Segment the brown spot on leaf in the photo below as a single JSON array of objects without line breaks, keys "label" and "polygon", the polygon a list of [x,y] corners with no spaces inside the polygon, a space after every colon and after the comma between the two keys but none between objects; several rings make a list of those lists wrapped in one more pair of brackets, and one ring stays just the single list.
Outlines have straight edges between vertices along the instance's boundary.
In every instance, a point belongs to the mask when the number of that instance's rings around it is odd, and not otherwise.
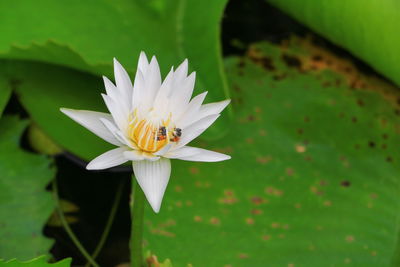
[{"label": "brown spot on leaf", "polygon": [[223,197],[218,199],[218,202],[222,204],[226,204],[230,205],[235,203],[239,201],[235,195],[234,191],[230,190],[226,190],[224,191],[224,195]]},{"label": "brown spot on leaf", "polygon": [[250,225],[254,225],[255,221],[253,218],[246,218],[245,222],[246,220],[246,224]]},{"label": "brown spot on leaf", "polygon": [[241,260],[242,259],[249,258],[249,255],[246,253],[239,253],[238,256]]},{"label": "brown spot on leaf", "polygon": [[355,240],[354,236],[350,235],[346,236],[345,240],[346,238],[346,242],[350,243],[354,241]]},{"label": "brown spot on leaf", "polygon": [[193,174],[199,174],[199,169],[196,167],[190,167],[189,170],[190,173]]},{"label": "brown spot on leaf", "polygon": [[301,69],[302,63],[299,58],[287,54],[283,54],[282,57],[283,61],[285,62],[287,66],[292,68]]},{"label": "brown spot on leaf", "polygon": [[259,131],[259,135],[262,136],[266,136],[267,134],[266,130],[264,129],[260,129]]},{"label": "brown spot on leaf", "polygon": [[256,160],[257,162],[262,164],[266,164],[272,160],[272,157],[270,156],[260,156],[256,158]]},{"label": "brown spot on leaf", "polygon": [[264,188],[264,192],[269,195],[278,196],[278,197],[283,195],[283,191],[271,186]]},{"label": "brown spot on leaf", "polygon": [[302,128],[298,128],[300,129],[297,129],[297,133],[300,135],[301,135],[305,132],[304,131]]},{"label": "brown spot on leaf", "polygon": [[264,241],[267,241],[271,239],[271,236],[269,235],[263,235],[262,238]]},{"label": "brown spot on leaf", "polygon": [[221,223],[220,219],[216,217],[211,217],[209,221],[212,225],[220,225]]},{"label": "brown spot on leaf", "polygon": [[275,229],[280,227],[280,224],[277,222],[273,222],[272,224],[271,222],[271,227]]},{"label": "brown spot on leaf", "polygon": [[194,221],[197,222],[201,222],[202,221],[202,217],[197,215],[195,216],[194,217]]},{"label": "brown spot on leaf", "polygon": [[182,186],[177,185],[174,187],[175,191],[176,192],[182,192]]},{"label": "brown spot on leaf", "polygon": [[260,205],[268,202],[269,201],[261,197],[257,196],[253,196],[251,199],[251,202],[256,205]]},{"label": "brown spot on leaf", "polygon": [[292,168],[288,167],[288,169],[287,167],[285,171],[287,175],[288,176],[293,176],[294,172],[294,170]]},{"label": "brown spot on leaf", "polygon": [[252,209],[251,212],[251,214],[255,215],[259,215],[263,213],[264,212],[260,209]]},{"label": "brown spot on leaf", "polygon": [[347,180],[345,180],[341,182],[341,186],[345,187],[349,187],[351,184],[351,182]]},{"label": "brown spot on leaf", "polygon": [[246,138],[246,143],[249,144],[253,144],[254,143],[254,139],[252,138]]},{"label": "brown spot on leaf", "polygon": [[376,144],[374,143],[376,142],[370,141],[369,140],[368,145],[370,148],[375,148]]},{"label": "brown spot on leaf", "polygon": [[306,146],[300,145],[299,144],[295,146],[295,150],[299,153],[304,153],[306,150]]}]

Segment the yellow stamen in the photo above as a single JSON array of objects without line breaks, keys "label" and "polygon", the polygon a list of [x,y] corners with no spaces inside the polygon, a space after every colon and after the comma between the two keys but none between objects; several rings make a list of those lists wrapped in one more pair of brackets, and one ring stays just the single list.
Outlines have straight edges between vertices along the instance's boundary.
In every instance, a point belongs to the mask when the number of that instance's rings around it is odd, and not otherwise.
[{"label": "yellow stamen", "polygon": [[174,127],[169,127],[171,122],[170,115],[167,120],[161,120],[161,122],[157,123],[152,122],[148,120],[144,119],[139,120],[134,111],[134,119],[130,122],[128,130],[129,137],[132,142],[140,149],[145,152],[152,153],[156,152],[160,150],[166,145],[171,142],[176,142],[180,139],[181,130]]}]

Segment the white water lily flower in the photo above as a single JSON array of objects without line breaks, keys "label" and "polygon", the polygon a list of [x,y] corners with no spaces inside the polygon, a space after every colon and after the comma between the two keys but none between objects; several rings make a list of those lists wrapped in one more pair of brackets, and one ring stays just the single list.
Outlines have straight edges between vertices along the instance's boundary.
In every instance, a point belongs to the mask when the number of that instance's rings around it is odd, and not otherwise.
[{"label": "white water lily flower", "polygon": [[173,67],[162,83],[158,62],[154,56],[149,63],[144,52],[141,52],[133,87],[127,72],[115,58],[114,61],[114,71],[116,86],[107,78],[103,77],[107,94],[102,94],[105,103],[111,114],[91,111],[61,108],[62,112],[106,141],[119,147],[107,152],[93,159],[86,167],[90,170],[96,170],[110,168],[132,160],[134,174],[146,197],[155,212],[159,212],[163,196],[170,177],[171,170],[170,159],[178,159],[192,161],[214,162],[230,159],[230,156],[216,152],[189,146],[187,144],[202,133],[220,116],[220,112],[229,104],[230,100],[207,104],[203,104],[207,91],[191,99],[195,81],[195,71],[188,76],[188,63],[186,59],[174,72]]}]

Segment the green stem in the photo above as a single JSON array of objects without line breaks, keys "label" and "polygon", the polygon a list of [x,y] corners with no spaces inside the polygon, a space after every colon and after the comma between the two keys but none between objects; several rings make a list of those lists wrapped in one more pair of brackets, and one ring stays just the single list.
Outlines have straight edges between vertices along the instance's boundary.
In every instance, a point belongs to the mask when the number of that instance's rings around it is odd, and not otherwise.
[{"label": "green stem", "polygon": [[60,207],[58,192],[57,181],[55,177],[53,180],[53,196],[55,200],[56,208],[57,211],[61,222],[65,230],[75,245],[81,253],[86,259],[88,261],[95,267],[99,267],[99,266],[89,254],[86,250],[82,245],[69,226]]},{"label": "green stem", "polygon": [[131,267],[143,267],[142,239],[143,231],[144,204],[145,200],[144,194],[142,190],[136,180],[132,174],[132,178],[131,205],[131,232],[130,245]]},{"label": "green stem", "polygon": [[[94,260],[97,257],[104,245],[105,241],[106,241],[112,225],[114,221],[115,215],[119,205],[123,189],[124,182],[121,182],[118,187],[117,190],[113,204],[105,227],[99,242],[98,243],[94,251],[91,256]],[[88,261],[85,266],[85,267],[89,267],[90,266],[90,262]]]}]

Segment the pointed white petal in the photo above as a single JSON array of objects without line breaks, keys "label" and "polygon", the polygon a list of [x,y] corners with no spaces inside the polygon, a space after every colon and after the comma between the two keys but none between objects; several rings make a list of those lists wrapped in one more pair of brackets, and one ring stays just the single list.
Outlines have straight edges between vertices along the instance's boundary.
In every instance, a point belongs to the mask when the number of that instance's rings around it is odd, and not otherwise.
[{"label": "pointed white petal", "polygon": [[123,96],[123,98],[130,111],[131,105],[130,107],[131,103],[133,88],[130,78],[126,71],[118,61],[114,58],[114,72],[116,84],[121,96]]},{"label": "pointed white petal", "polygon": [[82,110],[76,110],[64,108],[59,109],[66,115],[87,129],[106,141],[117,146],[123,145],[122,143],[116,139],[114,135],[106,128],[100,120],[100,118],[105,118],[109,120],[113,120],[110,114],[98,112]]},{"label": "pointed white petal", "polygon": [[188,71],[188,61],[186,58],[178,67],[175,72],[174,75],[175,76],[174,80],[178,83],[179,83],[185,78],[186,78]]},{"label": "pointed white petal", "polygon": [[208,127],[214,123],[216,119],[221,115],[219,114],[213,114],[215,115],[211,115],[199,120],[188,127],[182,129],[182,136],[181,138],[175,147],[171,148],[171,150],[175,150],[184,146],[204,132]]},{"label": "pointed white petal", "polygon": [[130,148],[126,147],[119,147],[106,152],[97,157],[90,162],[89,163],[86,167],[86,169],[91,170],[98,170],[110,168],[124,163],[128,161],[128,160],[125,156],[124,158],[123,152],[127,151]]},{"label": "pointed white petal", "polygon": [[142,72],[142,73],[146,73],[146,72],[149,64],[147,58],[147,57],[145,53],[146,52],[141,51],[138,62],[138,67],[136,68]]},{"label": "pointed white petal", "polygon": [[154,106],[153,105],[156,95],[159,90],[161,86],[161,76],[159,66],[156,57],[153,56],[150,63],[147,71],[145,75],[144,74],[145,83],[145,87],[143,93],[142,91],[142,96],[143,98],[141,99],[144,110],[147,110]]},{"label": "pointed white petal", "polygon": [[227,155],[220,153],[212,151],[194,147],[184,146],[179,149],[172,152],[166,154],[165,157],[167,157],[173,159],[178,159],[190,161],[212,162],[227,160],[231,158],[229,155]]},{"label": "pointed white petal", "polygon": [[146,86],[144,76],[140,69],[138,69],[136,73],[134,84],[133,94],[132,99],[132,110],[133,110],[139,106],[142,101],[142,96]]},{"label": "pointed white petal", "polygon": [[128,115],[130,114],[125,113],[119,104],[112,99],[108,95],[102,94],[101,94],[106,105],[119,129],[125,132],[128,122]]},{"label": "pointed white petal", "polygon": [[172,89],[172,85],[174,74],[173,66],[170,71],[164,80],[155,98],[154,103],[154,108],[159,114],[163,114],[167,113],[168,105],[169,101],[169,97],[171,93]]},{"label": "pointed white petal", "polygon": [[125,98],[126,96],[121,94],[117,87],[110,81],[107,77],[103,76],[103,79],[106,90],[107,95],[111,98],[114,102],[119,104],[120,108],[123,112],[123,113],[128,114],[130,111],[130,105],[126,99]]},{"label": "pointed white petal", "polygon": [[133,161],[133,168],[135,176],[146,197],[154,211],[157,213],[159,212],[164,193],[166,189],[170,177],[171,169],[170,160],[168,159],[162,158],[156,161]]},{"label": "pointed white petal", "polygon": [[202,105],[200,108],[200,113],[199,111],[201,118],[211,115],[221,113],[230,102],[231,101],[230,99],[222,101]]},{"label": "pointed white petal", "polygon": [[174,85],[174,89],[172,95],[171,94],[170,110],[174,116],[174,117],[179,118],[186,110],[188,106],[190,100],[193,93],[195,82],[196,73],[194,72],[193,72],[179,84],[178,85]]},{"label": "pointed white petal", "polygon": [[103,79],[107,95],[114,99],[114,100],[118,98],[117,95],[117,91],[118,89],[116,87],[107,77],[103,76]]},{"label": "pointed white petal", "polygon": [[204,93],[198,95],[191,100],[184,112],[180,116],[176,116],[177,121],[176,122],[177,126],[182,129],[193,123],[196,117],[205,98],[208,92],[202,92]]}]

